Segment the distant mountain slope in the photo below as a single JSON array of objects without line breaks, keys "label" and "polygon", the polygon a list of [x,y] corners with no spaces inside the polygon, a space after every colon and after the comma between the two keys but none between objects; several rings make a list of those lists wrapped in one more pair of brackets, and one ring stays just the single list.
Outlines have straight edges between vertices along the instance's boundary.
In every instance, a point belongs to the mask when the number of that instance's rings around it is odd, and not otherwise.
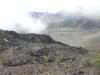
[{"label": "distant mountain slope", "polygon": [[32,15],[31,16],[35,19],[38,19],[42,21],[43,22],[47,23],[48,24],[53,23],[57,23],[62,21],[62,19],[55,16],[55,14],[47,12],[30,12],[28,13]]},{"label": "distant mountain slope", "polygon": [[[94,16],[93,14],[89,15],[83,13],[83,9],[76,11],[72,13],[68,12],[63,10],[55,14],[56,16],[56,17],[65,19],[59,23],[60,22],[56,23],[56,26],[62,26],[67,27],[65,26],[70,27],[80,27],[84,29],[95,29],[100,28],[100,20],[99,16]],[[54,26],[54,25],[53,24],[53,26]]]},{"label": "distant mountain slope", "polygon": [[100,28],[100,20],[98,19],[99,20],[94,19],[90,19],[90,18],[83,16],[79,16],[81,17],[72,17],[68,18],[61,22],[59,24],[63,26],[74,27],[80,27],[84,29],[93,29]]},{"label": "distant mountain slope", "polygon": [[83,9],[80,7],[76,7],[74,11],[75,12],[71,12],[67,10],[62,10],[55,14],[46,12],[30,12],[30,13],[33,17],[34,18],[42,20],[44,22],[50,26],[48,27],[63,27],[61,26],[66,27],[66,26],[69,27],[76,27],[86,29],[96,29],[100,28],[100,20],[99,16],[93,16],[96,14],[88,14],[88,16],[85,12],[84,14],[84,9]]}]

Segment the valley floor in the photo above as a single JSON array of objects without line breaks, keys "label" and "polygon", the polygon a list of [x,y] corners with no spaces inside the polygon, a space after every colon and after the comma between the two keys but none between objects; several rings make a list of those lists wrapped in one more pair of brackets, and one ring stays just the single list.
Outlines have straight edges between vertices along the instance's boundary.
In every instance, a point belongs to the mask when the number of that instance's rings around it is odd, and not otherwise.
[{"label": "valley floor", "polygon": [[99,40],[100,34],[100,30],[90,30],[78,29],[66,27],[62,28],[58,28],[52,29],[48,29],[48,34],[54,39],[58,41],[60,41],[66,44],[68,44],[72,46],[77,46],[89,49],[90,50],[96,50],[100,49],[99,44],[100,46],[100,38]]}]

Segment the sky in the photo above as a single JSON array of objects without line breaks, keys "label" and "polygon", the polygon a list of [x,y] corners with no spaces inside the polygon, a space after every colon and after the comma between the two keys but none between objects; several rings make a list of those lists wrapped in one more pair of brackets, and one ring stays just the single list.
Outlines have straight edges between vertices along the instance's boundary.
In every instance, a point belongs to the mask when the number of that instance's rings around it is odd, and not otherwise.
[{"label": "sky", "polygon": [[88,9],[93,8],[99,6],[100,6],[100,1],[98,0],[0,0],[0,11],[35,11],[44,12],[48,12],[55,13],[63,9],[67,9],[71,10],[74,6],[80,6],[85,9]]}]

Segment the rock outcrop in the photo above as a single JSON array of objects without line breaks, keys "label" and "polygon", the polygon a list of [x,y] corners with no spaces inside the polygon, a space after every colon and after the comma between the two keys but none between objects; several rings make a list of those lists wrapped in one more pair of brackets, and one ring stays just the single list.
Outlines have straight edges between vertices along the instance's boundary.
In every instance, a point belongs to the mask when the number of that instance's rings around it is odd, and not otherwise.
[{"label": "rock outcrop", "polygon": [[[39,64],[43,64],[45,61],[46,59],[46,62],[51,63],[55,62],[56,61],[57,63],[57,59],[61,60],[58,62],[62,62],[70,60],[74,61],[80,58],[78,58],[79,53],[80,55],[84,55],[88,53],[88,51],[87,50],[80,47],[74,47],[64,44],[60,42],[57,42],[54,40],[48,35],[30,34],[19,34],[13,31],[6,31],[0,30],[0,61],[2,61],[2,63],[3,67],[18,67],[18,65],[20,69],[20,66],[26,65],[31,64],[29,65],[34,65],[35,63]],[[5,70],[4,68],[1,68],[1,71]],[[45,56],[46,58],[43,57]],[[33,73],[34,75],[34,72]]]}]

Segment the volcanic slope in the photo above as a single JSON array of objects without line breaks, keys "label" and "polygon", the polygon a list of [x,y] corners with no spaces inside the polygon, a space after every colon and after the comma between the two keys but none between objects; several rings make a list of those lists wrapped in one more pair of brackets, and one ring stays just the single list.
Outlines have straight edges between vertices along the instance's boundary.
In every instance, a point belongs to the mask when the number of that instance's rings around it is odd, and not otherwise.
[{"label": "volcanic slope", "polygon": [[87,68],[83,68],[84,64],[82,67],[81,60],[88,52],[87,50],[82,48],[83,47],[76,47],[64,44],[65,43],[58,42],[54,40],[48,35],[42,34],[44,35],[36,34],[19,34],[13,31],[8,31],[0,30],[0,67],[0,75],[38,75],[45,75],[45,73],[47,73],[53,75],[69,74],[76,75],[84,75],[86,72],[87,74]]}]

